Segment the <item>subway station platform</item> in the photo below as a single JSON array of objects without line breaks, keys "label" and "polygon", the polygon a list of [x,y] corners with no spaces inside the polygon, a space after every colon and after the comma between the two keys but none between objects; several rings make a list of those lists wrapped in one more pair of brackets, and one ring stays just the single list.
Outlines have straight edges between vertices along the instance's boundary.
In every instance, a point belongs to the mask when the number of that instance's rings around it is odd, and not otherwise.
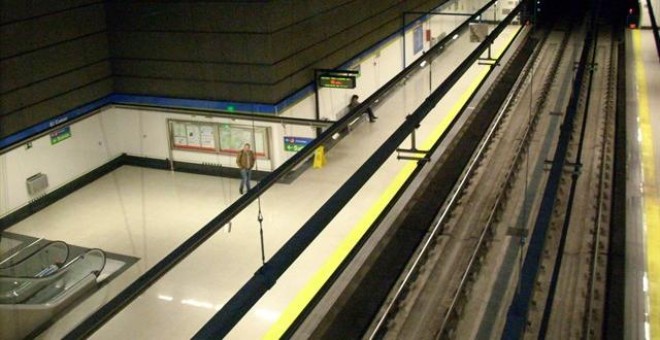
[{"label": "subway station platform", "polygon": [[643,29],[626,31],[627,112],[628,168],[627,202],[626,269],[626,338],[646,339],[657,338],[660,333],[660,103],[660,66],[652,31]]},{"label": "subway station platform", "polygon": [[[435,62],[420,66],[420,70],[373,107],[378,120],[371,124],[365,118],[327,153],[327,164],[320,169],[309,168],[290,184],[276,184],[211,238],[94,334],[93,339],[142,338],[189,338],[213,316],[284,242],[332,195],[430,93],[476,47],[467,34],[460,36]],[[127,166],[123,166],[6,230],[15,234],[64,241],[80,247],[93,248],[137,258],[137,262],[91,296],[68,311],[39,336],[46,339],[61,338],[91,313],[101,307],[239,197],[237,179],[216,177]],[[228,338],[241,339],[272,337],[303,308],[305,297],[314,293],[382,210],[412,171],[412,163],[392,155],[363,188],[234,329]],[[441,135],[491,66],[474,64],[427,117],[417,132],[418,148],[427,148]],[[498,55],[521,27],[512,24],[495,42],[492,54]],[[261,212],[263,216],[263,259],[258,218]],[[401,146],[410,146],[410,139]]]}]

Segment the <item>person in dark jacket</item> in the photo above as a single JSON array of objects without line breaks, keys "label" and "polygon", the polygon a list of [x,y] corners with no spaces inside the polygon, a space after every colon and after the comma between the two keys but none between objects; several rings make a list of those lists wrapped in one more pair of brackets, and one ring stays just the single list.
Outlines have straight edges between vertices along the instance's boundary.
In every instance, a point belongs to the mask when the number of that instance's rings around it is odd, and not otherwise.
[{"label": "person in dark jacket", "polygon": [[[354,94],[351,98],[350,104],[349,105],[349,109],[353,109],[359,105],[360,103],[358,95]],[[371,108],[367,107],[366,111],[367,115],[368,113],[369,121],[373,123],[378,117],[375,116]]]},{"label": "person in dark jacket", "polygon": [[240,170],[241,177],[241,181],[239,190],[242,195],[244,192],[244,186],[248,192],[251,188],[250,184],[251,176],[251,171],[254,166],[255,162],[255,154],[251,149],[249,143],[245,143],[242,150],[237,154],[236,162]]}]

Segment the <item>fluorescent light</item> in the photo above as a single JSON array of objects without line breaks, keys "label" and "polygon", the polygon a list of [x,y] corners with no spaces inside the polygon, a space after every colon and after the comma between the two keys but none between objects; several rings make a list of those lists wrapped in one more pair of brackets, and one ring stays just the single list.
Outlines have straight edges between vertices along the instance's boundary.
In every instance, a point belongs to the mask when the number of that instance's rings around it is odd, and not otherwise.
[{"label": "fluorescent light", "polygon": [[420,67],[422,67],[422,68],[426,66],[427,62],[428,61],[424,60],[420,63]]},{"label": "fluorescent light", "polygon": [[261,308],[257,308],[254,312],[256,316],[264,320],[269,322],[273,322],[277,321],[277,320],[281,314],[281,312],[273,310]]},{"label": "fluorescent light", "polygon": [[456,40],[459,36],[460,35],[456,34],[451,38],[454,40]]},{"label": "fluorescent light", "polygon": [[214,309],[215,307],[214,305],[208,302],[199,301],[192,299],[185,299],[180,301],[182,304],[200,308],[210,309]]},{"label": "fluorescent light", "polygon": [[175,299],[171,296],[161,295],[159,293],[158,298],[158,299],[170,302],[174,300]]},{"label": "fluorescent light", "polygon": [[648,291],[648,277],[646,271],[643,276],[643,292],[647,293]]}]

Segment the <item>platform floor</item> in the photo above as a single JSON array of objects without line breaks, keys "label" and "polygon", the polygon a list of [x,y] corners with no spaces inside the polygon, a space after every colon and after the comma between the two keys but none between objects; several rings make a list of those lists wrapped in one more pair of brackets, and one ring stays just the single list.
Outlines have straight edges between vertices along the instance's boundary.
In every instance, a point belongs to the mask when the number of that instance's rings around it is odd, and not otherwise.
[{"label": "platform floor", "polygon": [[660,337],[660,64],[651,30],[629,30],[626,34],[628,141],[628,182],[626,282],[626,338],[635,339]]},{"label": "platform floor", "polygon": [[[64,241],[83,247],[96,247],[115,253],[138,257],[139,261],[117,278],[62,317],[40,337],[46,339],[59,339],[85,317],[108,301],[234,201],[238,196],[239,180],[124,166],[88,185],[9,229],[13,233]],[[259,238],[258,207],[256,201],[232,221],[231,230],[226,226],[93,335],[93,339],[189,339],[249,279],[262,263]],[[266,260],[335,192],[429,94],[430,73],[436,86],[454,69],[477,44],[469,42],[467,34],[457,39],[441,58],[418,72],[374,110],[379,119],[376,123],[363,122],[327,154],[327,165],[320,169],[309,169],[291,184],[277,184],[261,196]],[[229,337],[235,339],[253,339],[265,336],[300,291],[304,289],[323,265],[356,228],[378,214],[388,193],[403,182],[400,174],[409,163],[392,156],[265,296],[235,328]],[[451,114],[462,104],[489,66],[474,65],[427,118],[416,133],[420,145],[437,139]],[[494,51],[500,51],[519,27],[511,26],[494,45]]]}]

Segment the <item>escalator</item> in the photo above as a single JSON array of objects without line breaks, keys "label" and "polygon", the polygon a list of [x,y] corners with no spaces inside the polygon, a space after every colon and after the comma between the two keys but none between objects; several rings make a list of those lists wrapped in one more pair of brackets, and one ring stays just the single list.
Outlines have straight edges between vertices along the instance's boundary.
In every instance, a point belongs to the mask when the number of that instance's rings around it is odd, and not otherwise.
[{"label": "escalator", "polygon": [[98,277],[106,264],[106,255],[101,249],[90,249],[79,255],[69,260],[70,254],[69,246],[62,241],[44,242],[37,241],[16,252],[0,263],[0,339],[20,339],[28,336],[41,326],[51,320],[85,294],[94,290],[98,283]]}]

